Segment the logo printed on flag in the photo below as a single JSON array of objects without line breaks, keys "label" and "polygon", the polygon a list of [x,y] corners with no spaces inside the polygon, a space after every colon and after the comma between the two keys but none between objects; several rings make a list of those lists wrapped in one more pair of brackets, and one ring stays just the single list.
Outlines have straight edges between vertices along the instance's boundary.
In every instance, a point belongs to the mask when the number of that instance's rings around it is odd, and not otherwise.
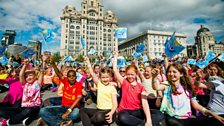
[{"label": "logo printed on flag", "polygon": [[172,36],[171,36],[169,40],[167,39],[166,38],[165,47],[165,53],[167,56],[167,57],[171,58],[176,55],[180,53],[181,51],[185,49],[185,47],[180,44],[176,39],[175,36],[175,31]]},{"label": "logo printed on flag", "polygon": [[64,62],[74,62],[74,60],[72,56],[67,56],[64,60]]},{"label": "logo printed on flag", "polygon": [[115,33],[115,38],[122,38],[126,39],[127,37],[127,28],[116,28],[114,32],[115,32],[114,35]]},{"label": "logo printed on flag", "polygon": [[83,39],[84,38],[80,37],[80,42],[81,44],[83,49],[86,49],[86,44]]},{"label": "logo printed on flag", "polygon": [[123,56],[119,56],[117,59],[117,64],[118,68],[125,67],[126,62]]},{"label": "logo printed on flag", "polygon": [[88,53],[88,54],[93,55],[95,52],[94,48],[91,48]]},{"label": "logo printed on flag", "polygon": [[36,52],[37,51],[35,51],[31,48],[29,48],[27,49],[22,52],[22,56],[25,58],[29,58],[33,56]]},{"label": "logo printed on flag", "polygon": [[207,53],[206,58],[205,56],[205,60],[209,62],[210,61],[216,57],[216,56],[213,52],[209,50]]},{"label": "logo printed on flag", "polygon": [[4,47],[0,47],[0,56],[3,56],[6,49],[6,47],[2,46]]},{"label": "logo printed on flag", "polygon": [[195,65],[196,63],[196,59],[188,59],[187,64]]},{"label": "logo printed on flag", "polygon": [[0,56],[0,62],[2,65],[6,65],[8,62],[8,60],[6,56],[4,54],[1,58]]},{"label": "logo printed on flag", "polygon": [[132,56],[133,56],[137,59],[139,59],[141,57],[141,53],[134,52],[133,54],[132,52]]},{"label": "logo printed on flag", "polygon": [[147,62],[148,60],[148,58],[145,54],[143,57],[142,55],[143,62]]},{"label": "logo printed on flag", "polygon": [[200,59],[200,61],[199,59],[196,63],[196,67],[197,66],[200,68],[204,68],[210,63],[208,61]]},{"label": "logo printed on flag", "polygon": [[42,32],[43,36],[45,41],[48,42],[53,41],[51,40],[55,39],[56,35],[55,34],[52,30],[48,29],[44,29]]},{"label": "logo printed on flag", "polygon": [[145,48],[145,45],[143,44],[141,44],[136,47],[136,51],[137,53],[141,53],[144,52]]}]

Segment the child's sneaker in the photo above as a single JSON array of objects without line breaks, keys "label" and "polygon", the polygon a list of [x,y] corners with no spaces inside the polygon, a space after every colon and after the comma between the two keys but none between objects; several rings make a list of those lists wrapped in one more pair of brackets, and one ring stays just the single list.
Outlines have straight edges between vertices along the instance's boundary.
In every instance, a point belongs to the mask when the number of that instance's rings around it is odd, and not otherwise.
[{"label": "child's sneaker", "polygon": [[7,126],[7,120],[5,119],[1,120],[0,121],[0,126]]},{"label": "child's sneaker", "polygon": [[39,118],[37,122],[37,126],[44,126],[45,124],[44,120],[41,118]]}]

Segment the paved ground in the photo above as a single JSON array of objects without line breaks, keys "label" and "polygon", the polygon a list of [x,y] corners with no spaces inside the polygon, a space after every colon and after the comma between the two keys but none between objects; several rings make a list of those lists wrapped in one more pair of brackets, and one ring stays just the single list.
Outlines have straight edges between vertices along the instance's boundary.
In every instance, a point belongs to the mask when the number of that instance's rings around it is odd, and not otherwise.
[{"label": "paved ground", "polygon": [[[43,101],[51,97],[56,97],[57,96],[55,91],[53,94],[51,91],[46,91],[43,93],[42,94]],[[0,93],[0,102],[2,100],[7,93],[7,92],[3,93]],[[37,124],[37,120],[33,121],[30,125],[31,126],[36,126]],[[74,126],[82,126],[82,124],[80,121],[79,123],[75,123]],[[92,108],[95,108],[95,106],[96,105],[92,104],[86,107]],[[16,125],[9,125],[12,126],[24,126],[22,124],[18,124]],[[115,122],[114,124],[110,125],[113,126],[117,126]]]}]

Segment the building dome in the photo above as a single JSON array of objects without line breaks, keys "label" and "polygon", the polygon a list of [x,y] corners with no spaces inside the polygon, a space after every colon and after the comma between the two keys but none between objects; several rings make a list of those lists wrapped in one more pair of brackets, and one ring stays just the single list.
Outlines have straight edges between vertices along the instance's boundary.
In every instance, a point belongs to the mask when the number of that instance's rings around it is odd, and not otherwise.
[{"label": "building dome", "polygon": [[201,28],[197,31],[197,35],[201,35],[200,34],[205,32],[209,32],[210,30],[202,25],[201,24]]}]

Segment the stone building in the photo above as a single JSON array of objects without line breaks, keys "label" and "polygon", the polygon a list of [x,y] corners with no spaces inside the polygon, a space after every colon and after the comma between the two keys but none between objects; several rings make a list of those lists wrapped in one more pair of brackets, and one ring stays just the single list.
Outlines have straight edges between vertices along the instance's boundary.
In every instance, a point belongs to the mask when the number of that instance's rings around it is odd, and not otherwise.
[{"label": "stone building", "polygon": [[[61,34],[60,51],[60,55],[63,56],[70,55],[74,55],[76,56],[80,54],[85,55],[88,51],[90,48],[94,48],[96,50],[96,54],[98,54],[98,55],[104,51],[112,51],[115,46],[115,42],[117,41],[114,37],[114,31],[116,27],[117,29],[117,18],[113,12],[112,11],[108,11],[104,12],[104,8],[102,4],[101,5],[101,0],[84,0],[81,4],[81,11],[76,10],[76,8],[69,5],[70,6],[65,6],[62,13],[61,20]],[[82,37],[87,46],[86,50],[82,48],[81,44],[80,43],[80,37]]]}]

